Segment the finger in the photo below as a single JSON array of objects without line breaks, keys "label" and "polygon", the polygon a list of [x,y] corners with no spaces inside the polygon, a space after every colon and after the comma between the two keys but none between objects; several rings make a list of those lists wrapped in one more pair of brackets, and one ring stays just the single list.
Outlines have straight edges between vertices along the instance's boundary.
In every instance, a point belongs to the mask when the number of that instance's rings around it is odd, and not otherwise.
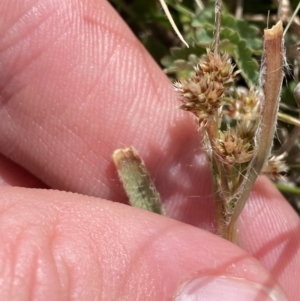
[{"label": "finger", "polygon": [[[116,147],[134,145],[139,151],[150,169],[170,215],[184,221],[207,228],[212,228],[213,212],[210,200],[211,195],[208,168],[204,156],[199,150],[200,140],[196,132],[194,124],[180,115],[174,108],[175,99],[167,80],[124,25],[105,2],[79,2],[85,4],[78,8],[78,1],[68,2],[40,2],[29,9],[22,0],[15,6],[2,1],[0,7],[3,14],[1,48],[0,58],[3,63],[1,68],[2,95],[0,113],[0,148],[1,152],[18,162],[53,187],[119,200],[122,192],[110,161],[110,154]],[[275,226],[278,212],[270,208],[270,216]],[[257,231],[265,226],[263,218]],[[260,242],[265,242],[262,236]]]},{"label": "finger", "polygon": [[32,188],[45,188],[46,186],[40,181],[21,167],[10,160],[1,155],[0,156],[0,185],[5,185],[16,186]]},{"label": "finger", "polygon": [[[0,7],[3,17],[0,30],[0,59],[2,63],[0,77],[2,96],[0,104],[0,152],[18,163],[52,187],[65,190],[69,190],[114,200],[126,199],[111,161],[111,154],[116,148],[133,145],[144,159],[171,215],[196,224],[201,220],[202,225],[210,229],[212,216],[209,210],[198,210],[209,204],[207,195],[211,196],[211,189],[209,171],[205,157],[199,147],[201,141],[192,118],[183,117],[176,108],[176,98],[169,81],[106,1],[38,1],[29,6],[27,1],[1,1]],[[187,201],[190,206],[185,210]]]},{"label": "finger", "polygon": [[271,275],[255,260],[242,250],[226,241],[202,230],[144,211],[120,204],[74,194],[47,190],[33,190],[18,188],[1,187],[0,216],[0,227],[2,246],[0,250],[1,300],[26,300],[30,298],[37,300],[146,300],[184,300],[224,300],[224,295],[230,300],[286,300],[284,294]]},{"label": "finger", "polygon": [[240,218],[239,229],[239,245],[259,260],[277,278],[279,282],[285,289],[291,300],[297,300],[300,294],[299,281],[300,259],[300,238],[299,234],[300,228],[300,221],[299,217],[294,210],[282,196],[266,178],[263,177],[257,182],[253,191]]}]

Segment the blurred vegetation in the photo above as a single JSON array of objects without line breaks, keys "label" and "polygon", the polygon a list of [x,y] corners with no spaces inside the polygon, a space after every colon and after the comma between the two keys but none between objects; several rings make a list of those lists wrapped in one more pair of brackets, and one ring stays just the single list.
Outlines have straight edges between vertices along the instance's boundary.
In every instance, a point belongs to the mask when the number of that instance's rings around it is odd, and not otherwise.
[{"label": "blurred vegetation", "polygon": [[[214,1],[210,0],[205,1],[195,0],[165,0],[168,6],[176,24],[191,48],[184,47],[173,30],[160,5],[159,1],[123,0],[111,0],[112,4],[152,56],[171,79],[188,77],[199,58],[213,42],[214,28]],[[236,86],[248,88],[258,83],[259,68],[263,46],[263,31],[268,25],[269,29],[281,17],[285,26],[298,4],[298,0],[286,1],[290,6],[290,10],[278,11],[278,0],[234,0],[224,0],[222,17],[220,50],[229,52],[241,73]],[[297,49],[297,44],[300,39],[300,19],[297,15],[285,37],[285,42],[288,66],[282,90],[282,102],[280,111],[293,117],[299,119],[299,108],[293,97],[293,90],[299,80],[300,53]],[[300,140],[297,139],[288,154],[287,160],[290,170],[285,183],[277,183],[278,189],[282,191],[294,207],[300,214]],[[274,154],[289,138],[294,126],[279,121],[276,139],[274,141]]]}]

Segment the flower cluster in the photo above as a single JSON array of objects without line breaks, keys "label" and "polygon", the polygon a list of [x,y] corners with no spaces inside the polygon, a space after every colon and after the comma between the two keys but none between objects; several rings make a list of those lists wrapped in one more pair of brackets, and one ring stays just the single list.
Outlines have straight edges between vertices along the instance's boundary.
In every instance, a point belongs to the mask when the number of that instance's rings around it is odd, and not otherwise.
[{"label": "flower cluster", "polygon": [[227,165],[232,165],[238,163],[240,164],[248,162],[252,159],[254,151],[251,143],[246,139],[241,138],[235,130],[231,128],[227,129],[229,130],[223,131],[219,131],[217,139],[215,139],[213,148],[216,156],[221,162]]},{"label": "flower cluster", "polygon": [[226,84],[232,82],[236,74],[233,71],[234,67],[231,63],[231,61],[226,53],[222,55],[211,52],[209,49],[205,58],[200,60],[198,64],[195,68],[194,73],[188,80],[179,81],[174,83],[175,90],[179,92],[181,100],[183,104],[180,107],[181,109],[192,112],[199,120],[199,126],[205,126],[207,119],[215,113],[223,104],[222,100],[223,100]]},{"label": "flower cluster", "polygon": [[208,49],[205,59],[200,60],[199,64],[195,67],[196,76],[201,77],[206,74],[210,74],[210,79],[224,85],[225,84],[232,82],[236,73],[233,72],[234,68],[229,57],[228,53],[221,54],[212,52]]},{"label": "flower cluster", "polygon": [[226,110],[223,112],[232,119],[237,120],[257,120],[260,113],[261,101],[262,95],[261,95],[253,89],[248,90],[247,92],[237,91],[235,96],[229,98],[226,104],[227,106]]}]

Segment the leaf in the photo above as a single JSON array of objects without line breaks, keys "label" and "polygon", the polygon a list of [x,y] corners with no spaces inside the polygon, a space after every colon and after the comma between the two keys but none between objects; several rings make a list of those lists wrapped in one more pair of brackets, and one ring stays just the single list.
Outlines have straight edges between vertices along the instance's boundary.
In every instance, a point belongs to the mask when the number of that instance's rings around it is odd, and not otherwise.
[{"label": "leaf", "polygon": [[[249,87],[257,83],[258,79],[258,64],[254,56],[262,53],[262,41],[258,38],[259,30],[257,27],[250,25],[244,20],[235,18],[225,11],[222,16],[222,20],[220,34],[220,50],[225,51],[231,54],[241,72],[241,74],[247,83]],[[195,37],[199,46],[205,48],[212,44],[214,36],[215,27],[214,26],[214,11],[211,9],[207,9],[206,11],[196,16],[191,24],[195,29]]]},{"label": "leaf", "polygon": [[176,74],[176,79],[181,79],[188,78],[194,70],[194,66],[196,65],[198,61],[200,56],[206,53],[206,49],[197,45],[191,45],[191,48],[183,48],[175,47],[171,49],[171,56],[166,56],[161,60],[161,64],[166,67],[164,70],[165,73],[170,74]]},{"label": "leaf", "polygon": [[[230,42],[226,44],[226,49],[223,49],[231,53],[238,67],[241,72],[243,77],[247,83],[248,86],[250,87],[257,84],[259,72],[259,67],[257,61],[253,58],[253,54],[251,50],[248,46],[245,39],[240,39],[239,34],[231,29],[227,28],[222,29],[220,34],[221,40],[227,40]],[[219,47],[222,49],[222,43]]]}]

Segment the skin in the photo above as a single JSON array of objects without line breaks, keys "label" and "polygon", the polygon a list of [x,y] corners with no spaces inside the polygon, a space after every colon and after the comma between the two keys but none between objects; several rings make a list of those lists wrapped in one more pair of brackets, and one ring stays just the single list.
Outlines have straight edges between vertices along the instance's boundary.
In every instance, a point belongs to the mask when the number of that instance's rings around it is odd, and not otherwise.
[{"label": "skin", "polygon": [[[0,300],[46,300],[86,300],[170,300],[184,281],[200,275],[227,275],[248,279],[286,292],[290,299],[296,301],[300,293],[299,288],[300,253],[299,217],[269,181],[262,177],[258,180],[240,219],[238,247],[206,231],[213,229],[213,206],[209,167],[200,146],[201,140],[192,117],[176,109],[176,96],[169,81],[108,3],[103,0],[48,1],[44,0],[1,0],[0,5],[0,152],[0,236]],[[168,217],[163,217],[124,205],[126,199],[111,159],[112,152],[117,148],[134,145],[143,158],[162,196]]]}]

